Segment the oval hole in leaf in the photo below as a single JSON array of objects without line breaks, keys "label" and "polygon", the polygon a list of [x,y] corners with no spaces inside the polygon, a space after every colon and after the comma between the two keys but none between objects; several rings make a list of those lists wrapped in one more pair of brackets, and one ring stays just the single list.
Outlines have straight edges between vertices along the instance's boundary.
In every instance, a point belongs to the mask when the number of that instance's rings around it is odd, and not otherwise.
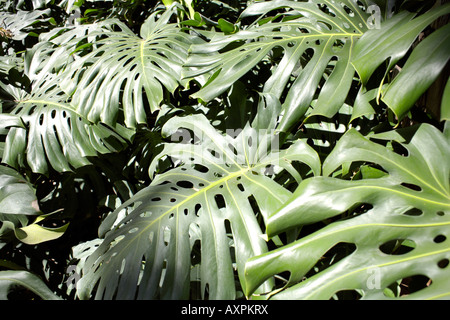
[{"label": "oval hole in leaf", "polygon": [[320,270],[325,266],[326,267],[330,265],[334,264],[353,253],[356,249],[356,245],[353,243],[343,242],[339,242],[322,255],[322,257],[315,266]]},{"label": "oval hole in leaf", "polygon": [[359,299],[363,296],[356,290],[340,290],[333,295],[330,300],[361,300]]},{"label": "oval hole in leaf", "polygon": [[402,255],[407,253],[413,250],[416,246],[415,242],[411,240],[407,239],[395,239],[386,242],[383,244],[379,246],[379,250],[386,254],[391,255]]},{"label": "oval hole in leaf", "polygon": [[413,208],[411,209],[410,209],[403,213],[404,215],[411,216],[421,216],[423,213],[423,211],[417,208]]},{"label": "oval hole in leaf", "polygon": [[419,291],[431,285],[432,282],[430,278],[424,275],[414,275],[414,276],[403,278],[401,284],[400,283],[401,291],[400,296],[405,296]]},{"label": "oval hole in leaf", "polygon": [[422,191],[422,188],[419,186],[414,184],[406,183],[401,183],[401,187],[402,186],[415,191]]},{"label": "oval hole in leaf", "polygon": [[446,268],[449,264],[449,259],[443,259],[438,262],[438,267],[442,269]]},{"label": "oval hole in leaf", "polygon": [[225,199],[224,199],[223,195],[219,194],[216,194],[214,197],[215,201],[217,205],[218,209],[221,209],[226,207]]},{"label": "oval hole in leaf", "polygon": [[209,171],[208,167],[204,166],[205,165],[195,164],[193,168],[194,168],[194,170],[204,173],[208,172]]},{"label": "oval hole in leaf", "polygon": [[439,235],[438,235],[432,240],[436,243],[441,243],[445,241],[446,241],[447,237],[441,234]]},{"label": "oval hole in leaf", "polygon": [[179,181],[175,184],[178,184],[176,185],[182,188],[188,189],[192,189],[194,186],[192,182],[183,180],[184,181]]},{"label": "oval hole in leaf", "polygon": [[131,229],[127,232],[131,234],[132,233],[134,233],[138,231],[140,229],[136,227]]}]

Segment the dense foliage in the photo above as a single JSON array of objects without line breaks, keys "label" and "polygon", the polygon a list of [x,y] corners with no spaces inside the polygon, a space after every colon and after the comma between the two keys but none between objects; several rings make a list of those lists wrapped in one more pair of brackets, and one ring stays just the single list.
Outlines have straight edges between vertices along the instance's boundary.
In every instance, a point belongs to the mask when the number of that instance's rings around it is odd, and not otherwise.
[{"label": "dense foliage", "polygon": [[388,0],[301,0],[238,1],[194,0],[156,2],[141,0],[0,0],[0,278],[0,299],[450,299],[450,83],[448,77],[450,50],[449,3],[438,1]]}]

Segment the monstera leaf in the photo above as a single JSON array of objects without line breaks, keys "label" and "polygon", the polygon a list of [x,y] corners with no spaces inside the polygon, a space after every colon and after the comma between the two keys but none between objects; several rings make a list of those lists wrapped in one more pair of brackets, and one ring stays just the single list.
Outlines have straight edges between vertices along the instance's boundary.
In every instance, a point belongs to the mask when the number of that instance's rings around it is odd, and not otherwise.
[{"label": "monstera leaf", "polygon": [[261,223],[291,196],[291,192],[271,178],[283,168],[300,181],[300,177],[293,167],[294,162],[305,162],[315,174],[319,173],[320,163],[317,155],[305,142],[299,141],[286,149],[278,150],[273,146],[277,144],[270,132],[257,130],[247,126],[240,132],[224,135],[214,129],[204,115],[194,115],[187,117],[174,117],[163,126],[163,135],[182,138],[182,143],[168,143],[152,165],[150,172],[158,171],[158,158],[164,159],[167,154],[179,166],[175,168],[156,175],[152,184],[135,195],[113,214],[109,215],[100,227],[100,232],[105,235],[105,239],[96,251],[86,261],[83,268],[83,275],[78,285],[78,295],[83,298],[88,298],[92,292],[96,292],[96,298],[110,299],[189,298],[190,279],[200,281],[202,295],[211,299],[234,299],[236,292],[234,281],[234,269],[242,280],[244,263],[248,258],[267,252],[267,246],[262,236]]},{"label": "monstera leaf", "polygon": [[450,57],[448,36],[449,32],[449,25],[444,26],[434,32],[423,40],[414,49],[397,77],[386,87],[382,87],[389,73],[399,60],[405,57],[416,39],[423,30],[435,20],[441,16],[450,13],[450,5],[446,4],[437,7],[419,16],[414,13],[403,11],[382,24],[380,28],[367,31],[355,45],[352,63],[359,75],[363,85],[365,86],[378,67],[387,60],[388,65],[383,79],[379,85],[377,92],[377,98],[381,98],[395,113],[399,118],[403,117],[443,71]]},{"label": "monstera leaf", "polygon": [[147,118],[146,107],[152,112],[158,109],[164,95],[163,86],[172,93],[180,84],[182,65],[186,59],[191,37],[175,24],[170,23],[170,19],[178,7],[174,6],[162,13],[158,11],[154,12],[142,25],[139,36],[122,23],[113,19],[113,25],[107,21],[102,23],[103,27],[98,31],[89,33],[86,37],[77,37],[63,46],[70,46],[74,43],[80,43],[78,50],[85,48],[87,44],[81,40],[89,41],[89,38],[96,37],[101,39],[96,41],[92,51],[70,64],[61,76],[63,80],[60,86],[68,93],[73,94],[72,103],[77,106],[77,112],[86,116],[89,121],[96,122],[100,121],[113,126],[118,118],[122,118],[127,127],[134,127],[139,123],[146,123]]},{"label": "monstera leaf", "polygon": [[[282,51],[279,63],[268,61],[273,64],[271,75],[264,84],[264,92],[273,94],[283,101],[284,115],[281,121],[280,130],[289,130],[307,111],[316,93],[317,88],[320,84],[321,89],[314,107],[314,113],[331,117],[342,107],[351,85],[355,72],[351,62],[354,46],[358,39],[368,30],[367,21],[370,16],[354,1],[323,1],[313,0],[302,2],[281,0],[252,3],[243,13],[241,18],[252,16],[264,16],[273,11],[286,8],[286,13],[262,19],[258,23],[231,35],[213,37],[207,45],[193,45],[190,50],[194,53],[189,59],[187,65],[197,68],[190,72],[186,72],[186,76],[195,76],[204,72],[214,72],[213,76],[194,96],[206,101],[212,100],[260,62],[276,56],[275,52]],[[235,45],[229,50],[225,47],[232,43]],[[322,83],[325,74],[327,80]]]},{"label": "monstera leaf", "polygon": [[42,82],[43,86],[36,89],[30,94],[19,92],[20,96],[16,97],[16,106],[10,114],[0,114],[1,123],[0,128],[8,129],[2,161],[14,167],[22,167],[28,164],[34,172],[47,173],[50,166],[59,172],[68,171],[89,164],[88,156],[95,156],[99,153],[107,153],[117,151],[123,148],[125,141],[116,131],[100,123],[96,124],[91,122],[82,114],[76,111],[76,107],[67,101],[67,97],[59,88],[54,80]]},{"label": "monstera leaf", "polygon": [[[409,298],[430,299],[450,297],[448,272],[450,255],[449,237],[450,233],[450,204],[449,167],[450,143],[441,132],[429,125],[422,124],[409,143],[401,144],[405,148],[398,153],[364,137],[352,129],[344,135],[323,165],[324,174],[329,175],[340,166],[353,161],[366,161],[378,174],[352,181],[329,177],[315,177],[303,181],[288,202],[278,211],[269,216],[266,233],[273,236],[291,227],[309,224],[337,216],[363,203],[369,211],[348,216],[277,250],[250,259],[246,266],[247,295],[254,291],[266,278],[288,270],[292,274],[287,287],[271,293],[275,299],[329,299],[337,292],[356,289],[362,297],[378,299],[390,297],[389,288],[405,278],[423,277],[429,280],[428,285],[409,296]],[[339,244],[350,244],[356,247],[354,251],[337,262],[314,274],[304,278],[324,254]],[[376,169],[373,164],[379,165],[382,169]]]},{"label": "monstera leaf", "polygon": [[9,31],[10,38],[17,41],[21,41],[25,38],[30,34],[36,35],[34,28],[37,29],[39,24],[47,22],[51,18],[46,18],[50,12],[50,8],[45,10],[25,11],[19,10],[15,13],[1,12],[0,15],[0,19],[3,23],[2,27]]}]

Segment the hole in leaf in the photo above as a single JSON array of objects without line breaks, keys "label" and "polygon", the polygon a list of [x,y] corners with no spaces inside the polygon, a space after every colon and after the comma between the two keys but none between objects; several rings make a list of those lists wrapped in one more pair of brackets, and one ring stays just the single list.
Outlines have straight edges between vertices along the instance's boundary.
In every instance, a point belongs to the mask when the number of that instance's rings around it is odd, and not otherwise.
[{"label": "hole in leaf", "polygon": [[209,300],[209,284],[207,283],[206,282],[203,294],[203,299],[205,300]]},{"label": "hole in leaf", "polygon": [[185,208],[184,211],[183,211],[185,216],[187,216],[189,212],[188,209]]},{"label": "hole in leaf", "polygon": [[148,238],[150,243],[152,243],[154,238],[154,232],[152,232],[154,231],[150,232]]},{"label": "hole in leaf", "polygon": [[274,289],[277,289],[285,287],[289,281],[291,274],[289,271],[285,271],[274,275],[275,282],[275,286]]},{"label": "hole in leaf", "polygon": [[337,292],[329,299],[332,300],[358,300],[363,296],[356,290],[341,290]]},{"label": "hole in leaf", "polygon": [[400,284],[401,292],[400,291],[400,296],[405,296],[419,291],[431,285],[432,282],[431,279],[426,276],[422,275],[414,275],[414,276],[403,278]]},{"label": "hole in leaf", "polygon": [[251,136],[250,136],[247,141],[248,142],[248,146],[250,146],[250,148],[253,144],[253,140]]},{"label": "hole in leaf", "polygon": [[228,145],[229,150],[230,150],[232,151],[234,155],[238,155],[238,152],[235,146],[230,143]]},{"label": "hole in leaf", "polygon": [[396,141],[392,141],[391,144],[394,152],[402,156],[407,157],[409,155],[409,151],[401,144]]},{"label": "hole in leaf", "polygon": [[403,213],[404,215],[411,216],[421,216],[423,213],[423,211],[417,208],[413,208],[411,209],[410,209]]},{"label": "hole in leaf", "polygon": [[161,198],[159,197],[154,197],[156,198],[152,198],[151,201],[161,201]]},{"label": "hole in leaf", "polygon": [[253,210],[253,211],[255,214],[260,212],[258,205],[256,201],[256,200],[253,195],[250,195],[248,198],[248,200]]},{"label": "hole in leaf", "polygon": [[270,176],[274,175],[275,171],[274,172],[275,166],[273,165],[267,165],[265,168],[264,174]]},{"label": "hole in leaf", "polygon": [[201,206],[200,204],[196,204],[195,207],[195,214],[198,218],[200,216],[200,212]]},{"label": "hole in leaf", "polygon": [[127,232],[131,234],[132,233],[134,233],[138,231],[140,229],[136,227],[135,227],[131,229]]},{"label": "hole in leaf", "polygon": [[244,192],[245,190],[242,184],[239,183],[237,186],[241,192]]},{"label": "hole in leaf", "polygon": [[443,259],[438,262],[438,267],[442,269],[446,268],[449,264],[449,259]]},{"label": "hole in leaf", "polygon": [[195,241],[192,247],[191,254],[190,253],[191,261],[191,265],[193,266],[201,263],[201,242],[199,239]]},{"label": "hole in leaf", "polygon": [[183,180],[184,181],[179,181],[175,184],[177,184],[177,186],[188,189],[192,189],[194,186],[192,182]]},{"label": "hole in leaf", "polygon": [[441,243],[445,241],[446,240],[446,236],[442,235],[439,235],[437,236],[432,240],[436,243]]},{"label": "hole in leaf", "polygon": [[219,159],[220,157],[220,153],[212,149],[207,149],[208,152],[214,157]]},{"label": "hole in leaf", "polygon": [[195,164],[193,168],[195,170],[200,172],[205,173],[209,171],[209,168],[205,166],[199,164]]},{"label": "hole in leaf", "polygon": [[406,183],[401,183],[401,187],[402,186],[415,191],[420,191],[423,189],[419,186],[414,184]]},{"label": "hole in leaf", "polygon": [[439,211],[435,213],[439,216],[444,216],[444,212],[443,211]]},{"label": "hole in leaf", "polygon": [[223,196],[224,195],[218,194],[214,196],[214,198],[216,202],[218,209],[225,208],[226,206],[225,200]]},{"label": "hole in leaf", "polygon": [[322,255],[322,258],[318,262],[315,267],[322,269],[327,267],[338,262],[351,254],[356,250],[356,245],[352,243],[343,242],[339,242]]},{"label": "hole in leaf", "polygon": [[366,213],[372,209],[373,207],[374,206],[368,203],[360,203],[362,204],[357,204],[350,210],[351,216],[352,218],[359,215]]},{"label": "hole in leaf", "polygon": [[163,240],[165,245],[168,246],[170,241],[171,235],[171,229],[169,227],[165,227],[163,233]]},{"label": "hole in leaf", "polygon": [[350,17],[353,17],[354,15],[353,9],[352,11],[347,5],[343,5],[343,7],[347,14],[349,14]]},{"label": "hole in leaf", "polygon": [[391,255],[400,255],[405,254],[411,251],[415,248],[416,245],[414,241],[407,239],[395,239],[386,242],[380,246],[379,245],[379,250],[386,254]]}]

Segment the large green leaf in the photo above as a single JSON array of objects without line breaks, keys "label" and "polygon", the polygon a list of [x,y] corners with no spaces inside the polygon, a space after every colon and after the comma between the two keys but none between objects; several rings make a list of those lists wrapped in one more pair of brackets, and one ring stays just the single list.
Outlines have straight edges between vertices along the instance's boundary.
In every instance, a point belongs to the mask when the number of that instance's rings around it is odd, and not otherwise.
[{"label": "large green leaf", "polygon": [[[401,155],[360,135],[352,129],[338,142],[336,147],[326,160],[323,167],[325,175],[329,175],[339,166],[349,162],[364,161],[380,165],[387,174],[382,171],[378,178],[365,178],[352,181],[329,177],[317,177],[304,180],[287,203],[278,211],[269,217],[266,231],[270,237],[295,226],[310,224],[337,216],[356,206],[363,204],[372,208],[366,212],[337,221],[297,241],[259,257],[251,258],[246,265],[247,294],[251,293],[266,278],[285,271],[291,272],[291,277],[287,288],[273,297],[283,299],[329,299],[337,292],[345,290],[359,290],[363,298],[386,298],[386,288],[397,281],[407,277],[424,276],[432,280],[431,285],[410,295],[410,298],[449,298],[448,262],[450,257],[449,235],[450,215],[449,159],[450,155],[450,142],[435,128],[429,125],[421,125],[409,143],[403,145],[408,154]],[[355,244],[356,250],[336,263],[302,281],[303,278],[327,251],[341,243]],[[409,243],[409,252],[397,252],[386,249],[391,243]]]},{"label": "large green leaf", "polygon": [[[164,173],[157,174],[152,184],[135,195],[113,214],[109,215],[100,228],[101,234],[105,234],[105,239],[100,246],[87,260],[83,269],[83,276],[78,284],[78,294],[84,299],[95,293],[95,298],[140,299],[152,298],[173,299],[189,298],[190,280],[201,279],[201,295],[210,299],[234,299],[236,292],[233,270],[237,270],[239,278],[243,278],[243,267],[248,258],[268,251],[260,225],[264,220],[290,197],[291,192],[275,181],[272,176],[284,168],[300,182],[301,178],[291,162],[305,162],[316,175],[320,170],[320,163],[317,155],[306,143],[299,141],[284,150],[273,149],[275,141],[271,132],[255,130],[249,126],[234,134],[224,135],[214,129],[202,114],[186,117],[174,117],[163,126],[163,135],[182,138],[181,143],[167,143],[159,158],[169,156],[180,165]],[[153,162],[150,172],[157,170],[157,162]],[[123,219],[124,209],[132,205]]]},{"label": "large green leaf", "polygon": [[[384,91],[382,99],[396,114],[399,118],[403,117],[420,97],[431,85],[443,71],[450,58],[450,25],[446,25],[433,33],[421,42],[414,50],[400,73]],[[440,112],[445,116],[445,109]]]},{"label": "large green leaf", "polygon": [[41,10],[27,11],[19,10],[14,13],[4,12],[0,12],[0,21],[2,21],[2,28],[8,29],[11,34],[11,39],[18,41],[25,39],[30,33],[37,34],[34,32],[34,28],[38,29],[37,25],[43,22],[47,22],[50,18],[43,18],[49,15],[51,9]]},{"label": "large green leaf", "polygon": [[[210,80],[193,96],[209,101],[223,92],[250,70],[270,56],[275,56],[274,51],[281,50],[281,60],[273,65],[270,76],[264,84],[264,92],[270,93],[283,100],[284,115],[281,121],[280,130],[288,130],[304,115],[315,95],[319,84],[321,88],[312,114],[319,114],[331,117],[343,106],[354,76],[354,69],[350,62],[352,58],[355,42],[368,30],[367,21],[369,16],[356,2],[348,0],[338,1],[321,1],[311,0],[306,2],[288,1],[269,1],[252,3],[243,13],[242,18],[253,16],[263,16],[275,10],[286,8],[282,21],[278,22],[281,13],[269,19],[261,20],[260,24],[254,24],[234,34],[226,36],[217,34],[207,45],[193,45],[190,50],[194,53],[189,59],[187,65],[197,68],[185,76],[195,76],[204,72],[215,71]],[[232,43],[236,44],[229,50],[225,47]],[[325,73],[327,81],[322,82]]]},{"label": "large green leaf", "polygon": [[88,156],[95,156],[99,153],[106,153],[120,150],[125,142],[123,138],[114,130],[100,123],[96,124],[89,121],[84,115],[79,113],[71,103],[67,102],[67,98],[55,83],[56,79],[46,80],[30,94],[22,92],[21,96],[16,97],[16,106],[11,114],[0,114],[1,123],[0,128],[9,128],[6,139],[2,162],[15,167],[29,165],[34,172],[46,174],[50,166],[59,172],[72,170],[90,163]]},{"label": "large green leaf", "polygon": [[380,29],[370,30],[363,35],[355,47],[352,63],[360,77],[362,84],[366,86],[379,67],[385,62],[387,67],[383,78],[379,84],[376,94],[377,100],[381,97],[384,102],[393,110],[398,117],[403,117],[443,70],[449,58],[447,37],[448,33],[448,26],[443,27],[432,34],[419,45],[408,58],[401,72],[388,87],[383,87],[387,77],[393,68],[401,59],[405,57],[416,39],[424,29],[439,17],[450,13],[450,5],[446,4],[437,7],[419,16],[414,12],[403,11],[383,23]]},{"label": "large green leaf", "polygon": [[381,29],[373,29],[366,32],[356,46],[352,62],[360,77],[365,86],[371,76],[380,65],[385,61],[389,59],[388,72],[405,55],[421,31],[439,17],[450,12],[450,5],[446,4],[438,7],[420,16],[416,17],[416,13],[404,11],[394,16],[381,25]]},{"label": "large green leaf", "polygon": [[101,30],[90,33],[83,37],[77,37],[63,46],[70,46],[77,43],[81,44],[78,48],[83,48],[87,45],[83,41],[98,37],[91,52],[78,59],[69,65],[61,76],[63,80],[61,86],[67,92],[74,95],[72,102],[77,108],[77,112],[86,116],[89,121],[96,122],[101,121],[110,125],[114,125],[118,118],[124,118],[124,123],[129,127],[134,127],[138,124],[147,122],[148,111],[153,112],[159,109],[160,104],[164,97],[163,86],[172,93],[180,84],[182,66],[186,59],[191,37],[175,24],[170,22],[171,17],[176,11],[178,7],[174,6],[164,12],[156,11],[142,24],[139,37],[123,23],[115,20],[101,22]]}]

